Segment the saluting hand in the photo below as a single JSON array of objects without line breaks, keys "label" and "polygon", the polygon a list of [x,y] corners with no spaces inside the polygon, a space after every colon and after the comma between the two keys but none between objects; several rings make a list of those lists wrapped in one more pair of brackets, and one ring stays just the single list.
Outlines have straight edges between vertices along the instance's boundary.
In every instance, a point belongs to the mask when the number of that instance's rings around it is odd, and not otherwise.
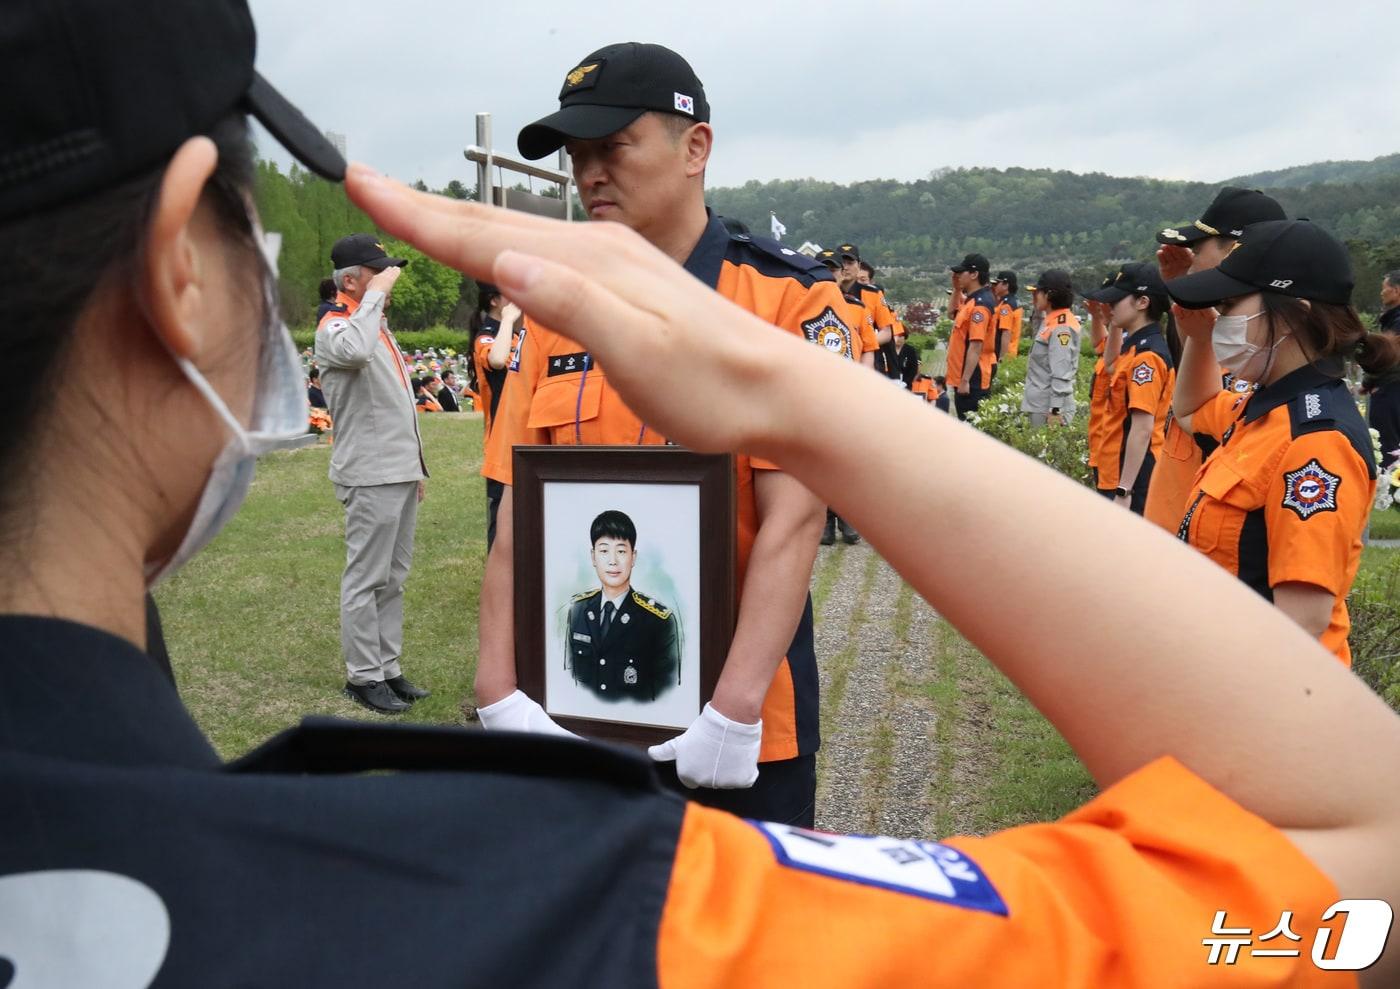
[{"label": "saluting hand", "polygon": [[366,287],[366,291],[380,291],[388,297],[403,270],[396,266],[390,266],[376,273],[369,281]]},{"label": "saluting hand", "polygon": [[1194,255],[1188,248],[1178,245],[1162,245],[1157,252],[1157,256],[1160,275],[1165,282],[1187,274],[1194,259]]},{"label": "saluting hand", "polygon": [[1216,317],[1215,309],[1192,310],[1173,304],[1172,310],[1179,333],[1184,337],[1205,344],[1209,344]]}]

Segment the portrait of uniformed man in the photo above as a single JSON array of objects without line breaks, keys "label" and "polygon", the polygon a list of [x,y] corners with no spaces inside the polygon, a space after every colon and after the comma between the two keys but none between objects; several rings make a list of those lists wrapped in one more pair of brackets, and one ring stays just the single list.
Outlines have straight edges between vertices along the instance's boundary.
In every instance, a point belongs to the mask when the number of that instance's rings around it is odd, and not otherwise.
[{"label": "portrait of uniformed man", "polygon": [[609,510],[597,515],[590,527],[590,560],[601,586],[573,596],[569,609],[564,653],[574,681],[602,700],[654,701],[680,681],[681,630],[679,617],[671,608],[632,586],[632,574],[638,552],[636,527],[631,518],[621,511]]}]

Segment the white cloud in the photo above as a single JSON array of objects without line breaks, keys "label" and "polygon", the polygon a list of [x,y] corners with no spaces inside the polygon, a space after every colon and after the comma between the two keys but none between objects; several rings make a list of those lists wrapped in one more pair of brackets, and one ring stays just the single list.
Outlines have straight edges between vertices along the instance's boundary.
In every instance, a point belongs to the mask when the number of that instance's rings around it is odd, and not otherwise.
[{"label": "white cloud", "polygon": [[440,186],[453,178],[475,180],[461,150],[473,141],[475,111],[492,111],[497,146],[512,150],[519,127],[554,109],[562,75],[590,50],[620,39],[655,41],[677,49],[697,68],[713,108],[718,144],[708,177],[713,185],[809,176],[841,181],[878,177],[913,179],[945,165],[1023,166],[1208,180],[1329,158],[1368,158],[1398,150],[1400,100],[1395,99],[1388,40],[1400,23],[1400,5],[1372,2],[1315,3],[1194,0],[1142,6],[1099,0],[1055,6],[1032,0],[1005,0],[969,18],[966,5],[883,0],[846,4],[719,2],[703,7],[635,2],[583,4],[551,0],[510,9],[435,0],[298,0],[251,0],[259,31],[259,68],[321,127],[348,135],[350,155],[398,176]]}]

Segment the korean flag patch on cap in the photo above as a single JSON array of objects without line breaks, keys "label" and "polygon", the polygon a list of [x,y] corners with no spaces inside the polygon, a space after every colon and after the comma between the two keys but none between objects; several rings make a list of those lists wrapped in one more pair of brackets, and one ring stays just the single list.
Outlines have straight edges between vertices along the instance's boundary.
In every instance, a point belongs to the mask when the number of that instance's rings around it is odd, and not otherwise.
[{"label": "korean flag patch on cap", "polygon": [[686,114],[692,116],[694,115],[694,101],[693,97],[676,92],[674,95],[674,104],[675,110]]},{"label": "korean flag patch on cap", "polygon": [[1342,478],[1325,470],[1315,458],[1302,467],[1285,474],[1283,506],[1290,509],[1301,519],[1306,520],[1319,512],[1337,512],[1337,494]]}]

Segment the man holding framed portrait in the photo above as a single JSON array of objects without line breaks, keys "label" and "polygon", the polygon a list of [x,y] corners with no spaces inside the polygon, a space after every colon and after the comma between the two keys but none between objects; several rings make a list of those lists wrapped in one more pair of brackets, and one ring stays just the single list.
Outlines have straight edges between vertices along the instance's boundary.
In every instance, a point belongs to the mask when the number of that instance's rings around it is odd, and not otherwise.
[{"label": "man holding framed portrait", "polygon": [[[705,208],[703,176],[714,141],[703,87],[688,63],[676,53],[657,45],[626,43],[595,51],[566,73],[558,112],[526,127],[518,137],[521,154],[533,160],[567,147],[582,202],[592,220],[615,220],[631,228],[719,292],[779,328],[814,341],[852,332],[841,317],[846,305],[833,278],[820,264],[774,242],[730,232]],[[814,818],[815,754],[819,744],[816,664],[808,587],[826,510],[804,486],[770,464],[740,455],[734,459],[735,513],[734,540],[739,598],[737,620],[713,693],[685,732],[650,749],[668,783],[683,784],[693,799],[745,816],[810,826]],[[609,385],[605,370],[578,344],[528,320],[518,358],[510,367],[482,473],[509,486],[514,483],[512,455],[515,446],[663,445],[667,440],[640,420]],[[483,577],[476,696],[483,725],[489,729],[562,730],[520,686],[516,668],[516,626],[499,616],[523,613],[514,600],[513,495],[507,487],[497,538]]]}]

